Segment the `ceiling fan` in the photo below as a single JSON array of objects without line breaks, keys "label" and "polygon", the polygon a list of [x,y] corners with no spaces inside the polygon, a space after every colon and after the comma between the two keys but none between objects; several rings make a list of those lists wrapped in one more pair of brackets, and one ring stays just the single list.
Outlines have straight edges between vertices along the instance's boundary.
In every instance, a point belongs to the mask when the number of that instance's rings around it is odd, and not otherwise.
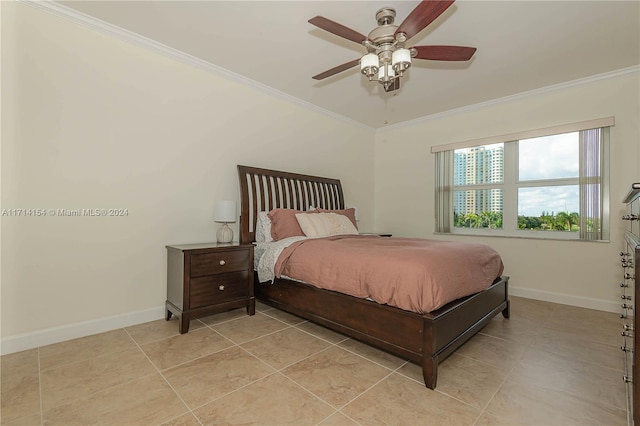
[{"label": "ceiling fan", "polygon": [[322,29],[351,41],[362,44],[368,52],[362,57],[333,68],[314,76],[313,79],[322,80],[360,64],[362,74],[366,76],[370,81],[378,81],[383,87],[386,92],[400,89],[400,78],[411,65],[411,58],[420,59],[446,61],[468,61],[477,49],[473,47],[436,45],[405,47],[405,43],[431,23],[453,4],[455,0],[422,0],[399,26],[394,25],[396,10],[390,7],[385,7],[376,12],[377,27],[366,36],[356,31],[319,15],[307,21]]}]

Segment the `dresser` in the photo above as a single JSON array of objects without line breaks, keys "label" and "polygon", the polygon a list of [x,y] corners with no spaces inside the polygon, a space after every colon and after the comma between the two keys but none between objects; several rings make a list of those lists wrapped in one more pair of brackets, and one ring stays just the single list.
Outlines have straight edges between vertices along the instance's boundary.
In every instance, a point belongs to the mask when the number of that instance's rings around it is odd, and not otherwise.
[{"label": "dresser", "polygon": [[638,321],[635,314],[634,305],[639,300],[640,285],[636,285],[635,278],[640,276],[640,183],[634,183],[624,200],[626,204],[626,211],[622,218],[625,223],[624,243],[620,256],[622,271],[620,286],[622,290],[622,311],[621,315],[622,321],[621,335],[623,340],[621,348],[624,354],[624,374],[623,378],[625,382],[627,399],[628,423],[632,426],[640,416],[640,395],[638,388],[640,374],[639,351],[640,343],[634,336]]},{"label": "dresser", "polygon": [[180,317],[179,330],[181,334],[188,332],[190,319],[205,316],[235,308],[246,307],[248,315],[255,315],[255,302],[253,290],[253,245],[233,243],[205,243],[201,244],[167,245],[167,284],[166,321],[174,314]]}]

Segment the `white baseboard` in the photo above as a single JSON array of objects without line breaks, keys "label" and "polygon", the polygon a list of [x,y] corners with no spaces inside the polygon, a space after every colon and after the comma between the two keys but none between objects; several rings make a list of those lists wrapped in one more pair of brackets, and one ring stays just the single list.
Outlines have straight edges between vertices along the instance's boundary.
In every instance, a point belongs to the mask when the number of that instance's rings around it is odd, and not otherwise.
[{"label": "white baseboard", "polygon": [[3,355],[22,351],[51,344],[104,332],[164,318],[165,312],[165,305],[154,308],[84,322],[61,326],[13,336],[3,337],[0,341],[0,354]]},{"label": "white baseboard", "polygon": [[620,313],[621,311],[620,303],[613,301],[609,301],[565,294],[524,288],[513,287],[509,286],[509,294],[515,296],[538,300],[597,310],[616,313]]},{"label": "white baseboard", "polygon": [[[90,335],[109,331],[142,323],[164,318],[165,310],[164,305],[155,308],[89,321],[51,328],[34,332],[11,336],[0,339],[0,354],[4,355]],[[551,292],[515,287],[508,287],[511,295],[527,298],[616,313],[620,312],[620,304],[615,302]]]}]

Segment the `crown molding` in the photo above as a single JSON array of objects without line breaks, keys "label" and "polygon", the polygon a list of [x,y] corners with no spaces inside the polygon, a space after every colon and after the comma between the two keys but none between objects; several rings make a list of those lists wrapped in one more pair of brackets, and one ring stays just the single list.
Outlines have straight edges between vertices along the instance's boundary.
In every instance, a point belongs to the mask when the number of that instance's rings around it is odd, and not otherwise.
[{"label": "crown molding", "polygon": [[454,109],[398,123],[380,128],[378,128],[376,133],[384,133],[384,132],[412,126],[434,120],[470,112],[486,108],[492,106],[508,103],[548,93],[588,84],[602,80],[611,79],[635,73],[640,73],[640,65],[630,67],[566,82],[512,95]]},{"label": "crown molding", "polygon": [[67,19],[96,31],[100,32],[195,67],[215,75],[220,76],[280,99],[312,111],[363,129],[371,131],[377,134],[408,127],[443,118],[471,112],[497,105],[508,103],[602,80],[614,78],[640,72],[640,66],[634,66],[524,92],[413,119],[378,128],[373,127],[336,113],[241,75],[138,34],[80,12],[51,0],[16,0],[19,2],[45,11],[57,16]]},{"label": "crown molding", "polygon": [[204,71],[227,79],[312,111],[363,129],[375,132],[375,128],[323,108],[304,100],[290,95],[274,88],[231,71],[141,35],[96,18],[60,4],[52,0],[16,0],[20,3],[31,6],[82,25],[91,29],[113,37],[198,68]]}]

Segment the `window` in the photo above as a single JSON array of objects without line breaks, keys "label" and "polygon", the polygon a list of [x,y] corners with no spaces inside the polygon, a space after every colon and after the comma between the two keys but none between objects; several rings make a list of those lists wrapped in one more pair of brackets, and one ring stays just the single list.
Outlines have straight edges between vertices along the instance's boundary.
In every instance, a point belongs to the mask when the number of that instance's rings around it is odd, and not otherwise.
[{"label": "window", "polygon": [[431,148],[436,154],[436,232],[591,240],[608,240],[608,127],[614,124],[611,118],[493,138]]}]

